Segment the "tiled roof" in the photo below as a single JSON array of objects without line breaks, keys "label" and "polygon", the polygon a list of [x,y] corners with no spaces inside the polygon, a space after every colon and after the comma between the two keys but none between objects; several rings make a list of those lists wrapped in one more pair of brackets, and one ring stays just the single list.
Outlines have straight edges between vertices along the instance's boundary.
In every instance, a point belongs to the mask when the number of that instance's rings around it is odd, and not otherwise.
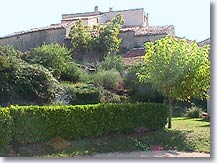
[{"label": "tiled roof", "polygon": [[0,36],[0,40],[2,38],[6,38],[20,35],[24,34],[29,33],[40,31],[47,30],[55,29],[64,28],[70,25],[72,25],[76,22],[63,22],[65,23],[51,24],[50,26],[38,28],[34,28],[26,31],[21,31],[13,33],[12,34],[1,37]]},{"label": "tiled roof", "polygon": [[172,25],[168,25],[166,26],[135,26],[122,28],[121,31],[122,32],[134,31],[136,36],[142,35],[146,35],[161,34],[174,34],[174,26]]}]

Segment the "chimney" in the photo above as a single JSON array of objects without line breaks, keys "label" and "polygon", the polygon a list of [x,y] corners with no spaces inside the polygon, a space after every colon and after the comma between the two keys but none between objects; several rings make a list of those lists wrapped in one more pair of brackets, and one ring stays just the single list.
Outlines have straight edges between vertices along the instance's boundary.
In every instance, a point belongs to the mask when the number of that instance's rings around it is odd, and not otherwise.
[{"label": "chimney", "polygon": [[109,10],[109,12],[112,12],[112,7],[110,7]]},{"label": "chimney", "polygon": [[95,7],[94,11],[97,12],[98,12],[98,6],[95,6]]},{"label": "chimney", "polygon": [[149,26],[149,14],[147,12],[147,15],[146,22],[147,20],[146,25]]}]

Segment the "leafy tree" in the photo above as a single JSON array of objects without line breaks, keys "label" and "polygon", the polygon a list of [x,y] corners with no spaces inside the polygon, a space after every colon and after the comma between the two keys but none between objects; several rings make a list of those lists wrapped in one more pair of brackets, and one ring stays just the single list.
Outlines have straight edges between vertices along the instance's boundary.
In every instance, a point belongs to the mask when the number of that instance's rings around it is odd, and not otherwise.
[{"label": "leafy tree", "polygon": [[106,55],[107,54],[115,54],[119,52],[120,48],[121,39],[119,38],[119,34],[121,26],[122,25],[124,24],[124,21],[121,15],[120,14],[116,16],[115,16],[108,25],[108,26],[105,27],[104,31],[100,33],[99,37],[99,41],[100,49],[102,53],[102,54]]},{"label": "leafy tree", "polygon": [[74,25],[71,31],[70,30],[70,35],[72,46],[73,53],[74,52],[86,53],[90,48],[91,42],[91,38],[90,27],[86,26],[85,27],[82,21],[83,20],[80,20],[76,22],[75,27]]},{"label": "leafy tree", "polygon": [[196,42],[188,42],[184,39],[178,40],[170,35],[162,39],[158,40],[154,42],[149,42],[145,44],[146,50],[143,62],[145,63],[143,67],[137,75],[142,83],[150,83],[159,90],[167,97],[170,109],[169,113],[168,124],[168,128],[171,128],[172,108],[173,99],[177,99],[186,101],[190,101],[192,97],[208,98],[207,92],[210,87],[210,63],[208,58],[209,52],[209,46],[199,47]]},{"label": "leafy tree", "polygon": [[126,75],[124,79],[124,86],[128,91],[128,95],[131,102],[146,102],[163,103],[164,101],[164,97],[161,92],[152,87],[150,83],[143,83],[139,82],[139,80],[137,74],[139,70],[143,67],[143,63],[141,62],[135,62],[128,70]]},{"label": "leafy tree", "polygon": [[117,16],[113,18],[109,24],[107,26],[103,25],[96,27],[97,26],[94,27],[84,26],[82,20],[79,20],[71,30],[70,35],[72,45],[72,49],[73,53],[74,53],[84,54],[92,51],[99,53],[101,58],[106,55],[109,54],[115,54],[119,52],[120,48],[121,39],[119,38],[119,34],[121,26],[122,25],[124,24],[124,21],[121,15],[117,15]]}]

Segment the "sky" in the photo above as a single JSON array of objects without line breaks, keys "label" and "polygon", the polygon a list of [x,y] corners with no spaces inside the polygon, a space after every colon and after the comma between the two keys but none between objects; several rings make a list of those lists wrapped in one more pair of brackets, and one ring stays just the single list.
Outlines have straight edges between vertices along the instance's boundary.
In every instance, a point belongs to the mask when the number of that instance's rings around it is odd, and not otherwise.
[{"label": "sky", "polygon": [[184,37],[192,40],[201,41],[210,37],[210,0],[0,0],[1,4],[0,9],[0,17],[1,23],[0,32],[0,36],[4,36],[15,32],[28,30],[32,28],[44,27],[53,24],[61,22],[61,14],[75,13],[88,12],[94,11],[94,7],[97,6],[99,7],[99,11],[108,11],[110,6],[115,10],[129,9],[140,8],[144,8],[144,11],[149,14],[149,25],[175,25],[175,34],[180,37]]}]

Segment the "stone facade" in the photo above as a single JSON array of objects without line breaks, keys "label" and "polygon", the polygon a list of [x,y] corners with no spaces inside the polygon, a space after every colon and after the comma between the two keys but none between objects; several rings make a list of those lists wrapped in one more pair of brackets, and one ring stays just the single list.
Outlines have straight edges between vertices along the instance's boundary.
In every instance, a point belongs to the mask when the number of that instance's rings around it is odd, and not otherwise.
[{"label": "stone facade", "polygon": [[146,15],[143,8],[139,9],[135,9],[116,11],[112,11],[111,7],[108,12],[101,12],[99,11],[97,5],[94,12],[79,13],[73,14],[64,14],[63,13],[61,22],[67,22],[76,21],[80,19],[83,20],[84,24],[87,25],[91,26],[92,25],[98,25],[105,24],[113,19],[116,15],[121,14],[123,17],[125,21],[124,25],[122,26],[147,26],[148,23],[147,14]]},{"label": "stone facade", "polygon": [[65,29],[61,28],[60,29],[56,29],[37,31],[28,33],[17,35],[12,36],[5,38],[0,38],[0,46],[9,45],[11,45],[15,47],[19,50],[24,52],[36,47],[40,46],[44,44],[48,44],[55,43],[63,44],[64,43],[65,35]]}]

